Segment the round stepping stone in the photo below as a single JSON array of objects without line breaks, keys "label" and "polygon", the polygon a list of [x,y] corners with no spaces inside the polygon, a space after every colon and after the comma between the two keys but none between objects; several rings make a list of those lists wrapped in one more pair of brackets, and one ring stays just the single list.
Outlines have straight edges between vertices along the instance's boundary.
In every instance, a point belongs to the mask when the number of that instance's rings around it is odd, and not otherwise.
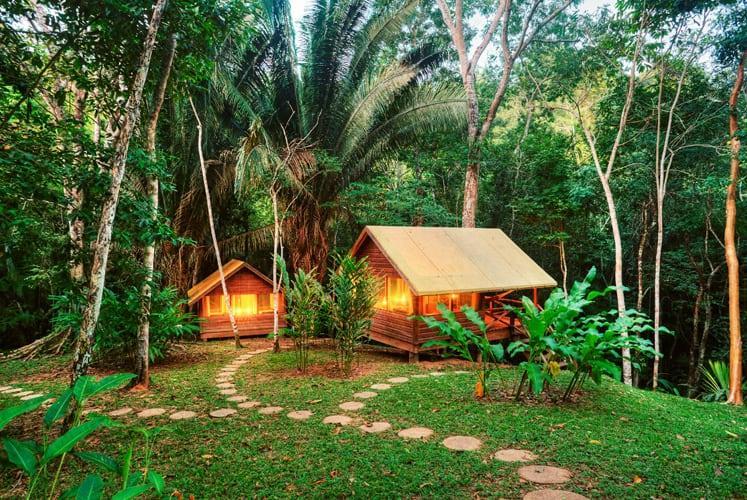
[{"label": "round stepping stone", "polygon": [[130,407],[124,407],[109,412],[108,415],[111,416],[115,417],[122,416],[129,414],[133,412],[133,409]]},{"label": "round stepping stone", "polygon": [[237,390],[234,388],[230,389],[223,389],[219,391],[220,394],[225,395],[232,395],[237,393]]},{"label": "round stepping stone", "polygon": [[363,425],[359,427],[360,430],[367,433],[378,433],[383,432],[391,428],[391,424],[387,422],[382,421],[380,422],[373,422],[367,425]]},{"label": "round stepping stone", "polygon": [[369,399],[377,396],[378,395],[376,392],[368,391],[361,391],[363,392],[354,393],[353,396],[354,398],[363,399]]},{"label": "round stepping stone", "polygon": [[237,405],[239,408],[246,409],[254,408],[262,405],[259,401],[247,401],[249,402],[244,402],[240,403]]},{"label": "round stepping stone", "polygon": [[391,388],[392,387],[390,384],[378,383],[370,386],[371,389],[378,390],[387,390]]},{"label": "round stepping stone", "polygon": [[13,389],[6,390],[5,393],[8,394],[15,394],[23,391],[23,389],[21,388],[11,388]]},{"label": "round stepping stone", "polygon": [[225,383],[220,383],[215,386],[220,389],[224,389],[235,388],[235,386],[233,383],[229,382],[223,382]]},{"label": "round stepping stone", "polygon": [[149,418],[162,415],[167,411],[162,408],[150,408],[152,409],[147,409],[137,413],[137,417],[142,418]]},{"label": "round stepping stone", "polygon": [[236,402],[242,402],[247,400],[248,399],[246,396],[240,395],[236,395],[227,398],[227,401]]},{"label": "round stepping stone", "polygon": [[229,366],[221,369],[221,373],[226,374],[231,374],[231,375],[238,371],[238,367],[233,367]]},{"label": "round stepping stone", "polygon": [[507,462],[530,462],[535,460],[538,458],[535,454],[531,452],[526,450],[514,449],[503,449],[493,454],[492,458],[502,461]]},{"label": "round stepping stone", "polygon": [[352,418],[348,416],[342,415],[331,415],[323,419],[323,424],[330,424],[344,426],[350,425]]},{"label": "round stepping stone", "polygon": [[364,403],[356,401],[353,401],[349,402],[345,402],[338,405],[339,408],[345,411],[357,411],[361,409],[365,406]]},{"label": "round stepping stone", "polygon": [[173,420],[178,420],[189,419],[193,418],[197,415],[195,411],[190,411],[184,410],[186,411],[179,411],[169,415],[169,418]]},{"label": "round stepping stone", "polygon": [[15,394],[16,397],[20,397],[21,398],[27,396],[28,396],[34,393],[34,391],[22,391],[24,392],[19,392]]},{"label": "round stepping stone", "polygon": [[439,372],[431,372],[430,375],[434,377],[438,377],[446,375],[446,372],[442,372],[438,371]]},{"label": "round stepping stone", "polygon": [[39,397],[43,396],[43,394],[35,393],[29,395],[21,397],[21,400],[30,400]]},{"label": "round stepping stone", "polygon": [[404,429],[398,432],[398,436],[405,439],[426,439],[432,435],[433,431],[430,429],[422,427],[414,427],[412,428]]},{"label": "round stepping stone", "polygon": [[387,381],[393,384],[399,384],[403,383],[408,382],[409,379],[406,377],[395,377],[387,379]]},{"label": "round stepping stone", "polygon": [[297,411],[293,411],[288,413],[287,416],[292,419],[295,420],[299,420],[301,421],[309,419],[313,414],[311,411],[305,410],[301,410]]},{"label": "round stepping stone", "polygon": [[543,489],[530,492],[523,497],[524,500],[588,500],[588,498],[582,495],[570,491],[547,489]]},{"label": "round stepping stone", "polygon": [[224,408],[222,409],[214,410],[209,413],[210,416],[214,418],[223,418],[233,414],[236,413],[236,410],[231,408]]},{"label": "round stepping stone", "polygon": [[0,393],[1,393],[7,390],[12,388],[12,386],[0,386]]},{"label": "round stepping stone", "polygon": [[412,379],[413,378],[421,379],[428,378],[428,375],[426,374],[414,374],[416,375],[412,375]]},{"label": "round stepping stone", "polygon": [[471,373],[469,371],[461,370],[457,370],[452,373],[461,375],[463,374],[467,374]]},{"label": "round stepping stone", "polygon": [[258,412],[259,413],[263,415],[271,415],[279,413],[284,410],[283,409],[283,408],[279,406],[270,406],[259,409]]},{"label": "round stepping stone", "polygon": [[481,447],[482,443],[479,439],[468,436],[452,436],[445,439],[442,443],[448,449],[456,451],[473,451],[477,450]]},{"label": "round stepping stone", "polygon": [[232,378],[220,378],[215,380],[216,385],[219,384],[228,383],[232,384],[234,383]]},{"label": "round stepping stone", "polygon": [[554,484],[563,483],[567,481],[572,477],[572,473],[568,470],[556,467],[539,465],[530,465],[519,468],[518,471],[520,477],[525,480],[540,484]]}]

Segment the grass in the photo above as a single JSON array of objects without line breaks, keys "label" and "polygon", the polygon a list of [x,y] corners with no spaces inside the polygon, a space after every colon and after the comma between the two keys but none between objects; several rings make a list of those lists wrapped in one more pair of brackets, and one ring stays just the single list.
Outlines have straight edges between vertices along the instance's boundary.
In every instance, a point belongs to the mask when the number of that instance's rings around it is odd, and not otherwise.
[{"label": "grass", "polygon": [[[209,410],[231,406],[213,385],[216,372],[237,354],[226,342],[190,346],[183,360],[155,370],[153,390],[146,394],[116,393],[93,401],[103,412],[126,405],[139,409],[156,406],[171,409],[193,409],[205,417],[173,423],[164,416],[147,421],[147,425],[161,426],[154,449],[153,468],[166,476],[168,488],[197,498],[310,496],[315,497],[365,496],[372,497],[518,497],[539,487],[519,481],[516,465],[491,460],[490,455],[498,449],[511,447],[531,450],[541,458],[536,463],[565,467],[575,474],[562,488],[593,497],[737,497],[744,494],[747,481],[747,412],[742,409],[632,389],[608,380],[600,388],[589,385],[579,402],[563,405],[503,401],[483,403],[472,399],[473,376],[468,374],[412,379],[369,400],[356,417],[360,421],[388,420],[394,428],[381,435],[365,435],[355,427],[335,428],[321,423],[322,417],[342,412],[336,405],[351,400],[351,394],[390,377],[430,371],[435,368],[404,363],[399,358],[378,354],[365,354],[360,364],[363,374],[348,382],[319,374],[302,377],[294,375],[292,352],[258,355],[240,369],[235,378],[239,394],[289,409],[309,409],[315,413],[307,423],[290,420],[284,414],[263,417],[253,410],[240,410],[238,415],[217,421],[205,416]],[[30,379],[23,387],[54,392],[64,387],[65,377],[44,375],[65,372],[63,362],[58,359],[0,365],[0,385]],[[112,429],[96,435],[85,447],[121,455],[132,433],[126,429]],[[471,435],[484,441],[481,451],[454,454],[439,443],[448,435]],[[0,495],[11,496],[22,494],[24,484],[6,464],[0,465]],[[436,432],[428,442],[404,441],[396,436],[396,430],[412,426],[427,426]],[[67,485],[76,484],[89,470],[76,462],[63,479]],[[5,430],[15,436],[33,432],[34,416]],[[311,363],[315,366],[331,364],[332,354],[324,349],[311,351]],[[514,380],[514,370],[506,369],[500,373],[506,386]],[[17,401],[0,394],[0,407]],[[143,425],[134,417],[124,417],[131,425]]]}]

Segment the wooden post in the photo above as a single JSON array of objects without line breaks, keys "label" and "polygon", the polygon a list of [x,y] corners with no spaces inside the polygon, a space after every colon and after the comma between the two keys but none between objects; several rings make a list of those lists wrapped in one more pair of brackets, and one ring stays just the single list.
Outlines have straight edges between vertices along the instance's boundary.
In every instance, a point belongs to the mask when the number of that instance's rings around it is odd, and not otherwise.
[{"label": "wooden post", "polygon": [[534,288],[533,291],[533,302],[535,306],[538,306],[538,292],[537,288]]}]

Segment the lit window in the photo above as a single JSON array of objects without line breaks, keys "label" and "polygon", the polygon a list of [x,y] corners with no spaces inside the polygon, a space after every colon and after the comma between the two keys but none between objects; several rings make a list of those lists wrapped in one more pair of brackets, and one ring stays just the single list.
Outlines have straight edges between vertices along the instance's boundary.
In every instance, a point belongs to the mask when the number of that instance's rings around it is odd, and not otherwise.
[{"label": "lit window", "polygon": [[387,310],[394,312],[400,312],[410,314],[412,313],[412,295],[404,280],[400,278],[387,278]]},{"label": "lit window", "polygon": [[231,299],[234,315],[240,316],[257,315],[257,294],[242,294],[240,295],[232,295]]},{"label": "lit window", "polygon": [[274,306],[273,294],[261,294],[257,296],[257,308],[259,313],[264,313],[273,312]]},{"label": "lit window", "polygon": [[461,311],[462,306],[466,305],[471,306],[472,302],[470,293],[462,293],[460,294],[447,294],[423,296],[423,314],[430,315],[440,314],[437,308],[437,304],[443,304],[452,311],[457,312]]},{"label": "lit window", "polygon": [[225,306],[224,301],[222,295],[212,295],[207,298],[207,308],[208,316],[212,316],[221,315],[225,314]]}]

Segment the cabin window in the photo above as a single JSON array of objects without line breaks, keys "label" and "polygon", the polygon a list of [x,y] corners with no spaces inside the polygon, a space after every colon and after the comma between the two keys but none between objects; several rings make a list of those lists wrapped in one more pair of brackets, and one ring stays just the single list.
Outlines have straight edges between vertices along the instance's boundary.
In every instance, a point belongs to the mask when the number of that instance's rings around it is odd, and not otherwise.
[{"label": "cabin window", "polygon": [[257,303],[257,294],[240,294],[238,295],[232,295],[231,300],[234,314],[237,316],[243,316],[256,315],[258,310]]},{"label": "cabin window", "polygon": [[208,316],[213,316],[226,314],[224,301],[222,295],[212,295],[207,297],[207,312]]},{"label": "cabin window", "polygon": [[274,306],[273,294],[259,294],[257,300],[257,308],[259,313],[264,313],[273,312]]},{"label": "cabin window", "polygon": [[466,305],[471,307],[472,303],[471,293],[462,293],[460,294],[447,294],[423,296],[423,314],[428,315],[434,315],[439,314],[437,307],[438,304],[443,304],[452,311],[457,312],[461,311],[461,307]]},{"label": "cabin window", "polygon": [[413,310],[412,305],[412,295],[407,285],[403,279],[400,278],[386,277],[384,286],[376,304],[376,308],[393,312],[399,312],[408,314],[412,314]]}]

